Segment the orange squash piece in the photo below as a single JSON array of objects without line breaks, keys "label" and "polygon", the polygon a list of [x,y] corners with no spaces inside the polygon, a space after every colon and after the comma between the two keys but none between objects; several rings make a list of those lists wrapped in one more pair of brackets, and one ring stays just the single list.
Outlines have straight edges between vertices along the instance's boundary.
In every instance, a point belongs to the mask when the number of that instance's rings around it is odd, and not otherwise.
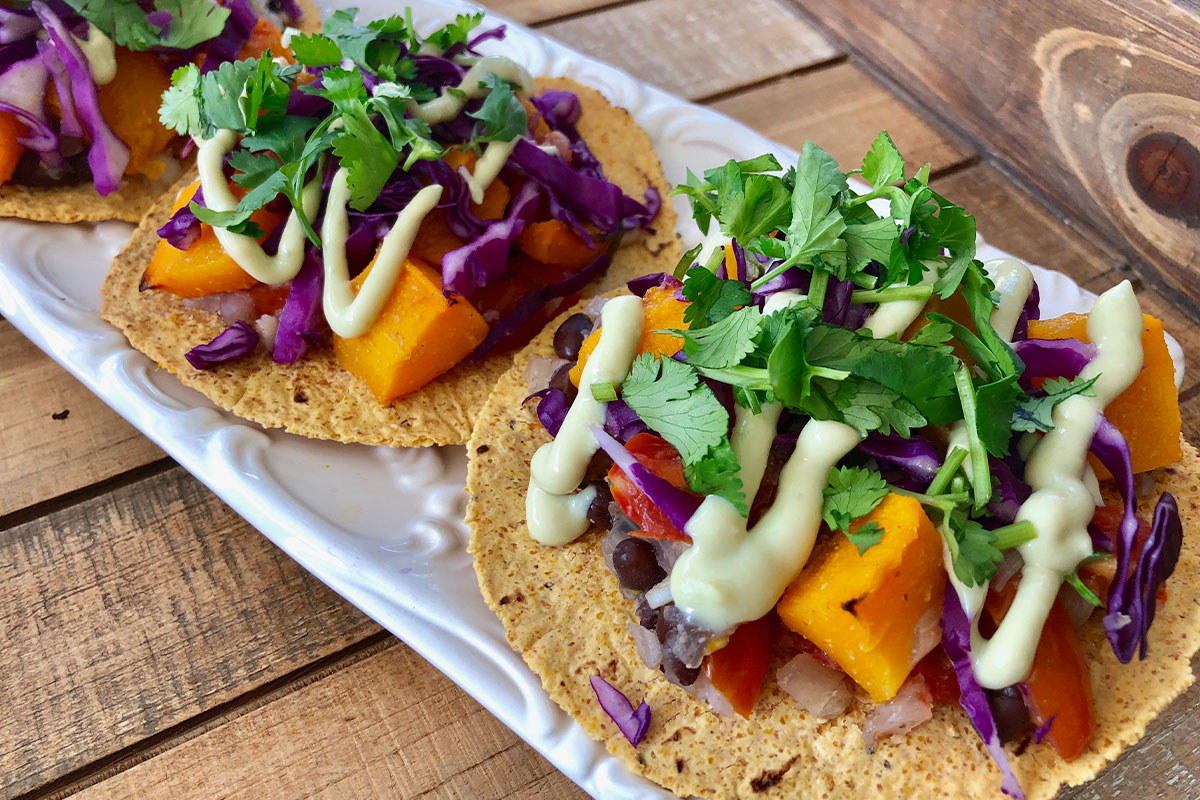
[{"label": "orange squash piece", "polygon": [[[117,79],[98,88],[98,98],[101,112],[117,137],[130,148],[130,159],[124,174],[143,174],[155,179],[162,175],[166,165],[157,159],[176,135],[160,123],[158,113],[162,93],[171,86],[170,72],[155,53],[147,52],[135,52],[120,48],[116,48]],[[51,94],[57,100],[56,92]]]},{"label": "orange squash piece", "polygon": [[281,31],[274,24],[264,18],[259,18],[249,37],[238,53],[238,60],[256,58],[270,50],[272,57],[281,57],[291,64],[295,63],[292,52],[282,44]]},{"label": "orange squash piece", "polygon": [[428,263],[441,267],[442,261],[446,253],[461,247],[466,244],[452,232],[446,223],[446,213],[444,209],[434,208],[423,220],[414,241],[411,251],[416,257]]},{"label": "orange squash piece", "polygon": [[[160,289],[184,297],[198,297],[217,293],[245,290],[256,286],[259,282],[245,271],[224,251],[211,227],[203,224],[201,236],[186,250],[179,250],[165,240],[159,240],[153,257],[142,278],[140,289]],[[265,230],[271,230],[283,217],[266,209],[261,209],[250,217]],[[187,205],[200,185],[197,180],[182,191],[173,207],[172,213]]]},{"label": "orange squash piece", "polygon": [[542,263],[568,267],[576,270],[588,264],[596,258],[597,252],[587,246],[581,237],[568,225],[558,220],[553,219],[540,222],[534,222],[526,226],[518,238],[518,247],[529,256]]},{"label": "orange squash piece", "polygon": [[[334,351],[341,367],[364,381],[382,405],[423,386],[450,369],[474,350],[487,335],[489,327],[472,305],[462,296],[447,297],[443,294],[441,275],[422,261],[410,256],[403,267],[396,284],[379,317],[366,333],[356,338],[334,337]],[[374,260],[352,283],[355,291],[359,290],[374,265]]]},{"label": "orange squash piece", "polygon": [[[1130,448],[1132,467],[1135,473],[1151,470],[1173,463],[1181,458],[1181,417],[1174,377],[1174,365],[1169,353],[1161,321],[1149,315],[1143,315],[1144,325],[1142,339],[1144,367],[1134,382],[1105,409],[1105,416],[1123,433]],[[1075,338],[1087,342],[1087,315],[1071,313],[1047,320],[1030,320],[1028,337],[1039,339]],[[1110,477],[1109,473],[1093,460],[1099,478]]]},{"label": "orange squash piece", "polygon": [[837,532],[819,538],[808,564],[777,603],[777,610],[784,623],[826,653],[879,703],[893,698],[914,666],[912,637],[918,620],[931,609],[940,608],[947,579],[942,562],[942,539],[916,499],[890,493],[872,513],[854,523],[852,531],[873,520],[884,530],[881,541],[861,555],[847,537]]},{"label": "orange squash piece", "polygon": [[27,127],[15,117],[14,113],[0,112],[0,186],[11,178],[20,159],[26,148],[17,140],[27,134]]},{"label": "orange squash piece", "polygon": [[[689,302],[675,299],[675,290],[652,287],[643,298],[645,319],[638,352],[648,352],[669,357],[678,352],[683,347],[683,338],[668,334],[654,333],[655,330],[688,328],[682,317]],[[581,348],[576,365],[571,369],[569,375],[573,384],[578,386],[584,366],[599,340],[600,330],[596,329],[587,338]]]}]

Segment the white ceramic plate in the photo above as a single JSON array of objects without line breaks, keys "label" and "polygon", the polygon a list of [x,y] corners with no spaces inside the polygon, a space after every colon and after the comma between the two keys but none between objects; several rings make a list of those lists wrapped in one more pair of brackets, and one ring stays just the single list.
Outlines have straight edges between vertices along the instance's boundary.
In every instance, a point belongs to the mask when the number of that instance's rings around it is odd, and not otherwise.
[{"label": "white ceramic plate", "polygon": [[[66,226],[4,220],[0,224],[0,312],[36,344],[161,447],[301,565],[418,651],[595,798],[665,798],[671,796],[625,769],[548,698],[536,677],[507,645],[500,623],[482,602],[466,548],[463,448],[393,449],[310,440],[247,423],[221,410],[129,347],[122,334],[99,319],[99,289],[109,262],[129,237],[132,227],[119,223]],[[702,168],[772,150],[786,164],[796,154],[719,113],[680,100],[530,30],[509,22],[508,39],[482,48],[517,59],[535,75],[568,75],[596,88],[628,111],[650,133],[670,181],[681,181],[685,167]],[[1089,309],[1094,296],[1059,273],[1036,268],[1045,316]],[[474,7],[452,1],[415,0],[414,15],[423,31],[452,19],[454,14]],[[360,20],[395,13],[396,5],[388,0],[360,0]],[[690,244],[700,237],[687,213],[681,213],[680,233]],[[981,243],[980,259],[1006,255]]]}]

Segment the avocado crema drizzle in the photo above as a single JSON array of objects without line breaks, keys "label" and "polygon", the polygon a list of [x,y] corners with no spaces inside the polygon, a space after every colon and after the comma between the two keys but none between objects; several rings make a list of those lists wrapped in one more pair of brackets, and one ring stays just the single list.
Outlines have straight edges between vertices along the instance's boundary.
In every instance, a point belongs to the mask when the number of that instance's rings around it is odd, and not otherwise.
[{"label": "avocado crema drizzle", "polygon": [[[1088,317],[1087,333],[1098,352],[1079,378],[1096,378],[1095,396],[1076,395],[1054,407],[1053,428],[1030,451],[1025,477],[1033,491],[1016,516],[1033,524],[1038,535],[1018,548],[1024,562],[1022,579],[1008,614],[991,639],[983,639],[977,627],[988,585],[966,586],[956,577],[947,548],[944,567],[972,624],[972,663],[978,682],[986,688],[1000,689],[1026,679],[1048,614],[1064,580],[1093,550],[1087,526],[1095,510],[1094,476],[1086,458],[1098,416],[1136,377],[1143,363],[1141,309],[1128,280],[1101,295]],[[808,561],[820,524],[821,496],[829,471],[861,441],[857,430],[838,422],[810,420],[800,433],[795,449],[782,470],[776,502],[752,529],[731,503],[715,494],[706,497],[685,527],[693,543],[678,559],[670,575],[671,597],[693,622],[719,632],[766,615]],[[640,298],[631,296],[614,298],[603,306],[599,342],[584,366],[578,393],[556,438],[539,449],[532,460],[526,508],[529,533],[542,544],[564,545],[588,530],[586,512],[596,490],[576,490],[598,445],[588,426],[604,424],[606,403],[595,399],[590,386],[607,382],[619,387],[633,364],[645,318]],[[754,497],[762,478],[782,407],[765,403],[758,414],[737,406],[731,440],[747,497]],[[984,265],[1000,299],[989,320],[1002,337],[1009,338],[1034,283],[1028,268],[1013,259],[1001,259]],[[869,328],[877,338],[905,330],[920,314],[924,303],[898,300],[881,303]],[[763,312],[767,315],[800,299],[795,290],[770,295]]]},{"label": "avocado crema drizzle", "polygon": [[[322,248],[324,268],[323,312],[333,332],[346,339],[363,335],[375,322],[397,281],[423,219],[438,205],[444,188],[438,183],[422,188],[401,212],[382,243],[373,268],[356,295],[350,283],[345,248],[349,225],[347,169],[341,167],[334,174],[322,228]],[[268,256],[255,238],[214,226],[214,233],[227,254],[255,279],[267,284],[279,284],[294,278],[303,265],[306,237],[297,210],[290,212],[275,255]],[[524,68],[503,56],[475,58],[459,54],[454,60],[463,65],[472,64],[457,87],[446,87],[438,97],[424,103],[408,100],[408,112],[431,125],[454,119],[469,100],[483,97],[491,90],[485,80],[489,74],[519,85],[525,93],[534,91],[532,78]],[[238,203],[223,174],[224,157],[238,144],[237,132],[223,128],[208,139],[197,138],[197,164],[206,207],[218,212],[233,212]],[[465,177],[475,203],[481,200],[485,191],[498,176],[521,137],[489,143],[475,165],[473,173]],[[315,219],[321,203],[322,166],[303,190],[302,204],[308,223]]]}]

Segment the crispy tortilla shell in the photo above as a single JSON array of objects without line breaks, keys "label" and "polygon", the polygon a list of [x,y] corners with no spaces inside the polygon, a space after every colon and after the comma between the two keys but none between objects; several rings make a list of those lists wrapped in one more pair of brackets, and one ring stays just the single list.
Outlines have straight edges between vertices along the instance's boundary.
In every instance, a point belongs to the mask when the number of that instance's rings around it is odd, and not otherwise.
[{"label": "crispy tortilla shell", "polygon": [[[131,344],[225,409],[267,427],[281,427],[304,436],[350,442],[407,446],[463,443],[469,438],[476,416],[496,381],[512,363],[512,353],[461,364],[428,385],[385,406],[379,404],[362,382],[340,368],[329,345],[312,349],[297,365],[275,364],[266,352],[204,372],[191,367],[183,356],[191,347],[211,340],[228,325],[216,314],[186,308],[180,298],[163,291],[139,291],[139,281],[157,246],[156,229],[168,219],[177,190],[164,195],[139,226],[128,246],[115,258],[103,288],[102,317],[124,331]],[[538,90],[565,88],[578,93],[584,110],[578,127],[610,179],[636,199],[652,184],[665,199],[653,233],[636,237],[619,249],[606,276],[589,287],[588,294],[618,286],[637,275],[673,268],[680,255],[673,205],[665,201],[669,188],[649,138],[624,110],[612,106],[596,91],[566,79],[538,79]]]},{"label": "crispy tortilla shell", "polygon": [[[142,175],[126,175],[119,189],[105,196],[100,196],[91,181],[55,186],[28,186],[11,182],[0,185],[0,217],[16,218],[44,222],[69,223],[117,220],[137,224],[171,186],[174,178],[152,179]],[[304,16],[297,27],[306,32],[318,32],[321,27],[320,14],[312,0],[297,0]],[[179,168],[173,167],[177,176]]]},{"label": "crispy tortilla shell", "polygon": [[[906,735],[884,737],[869,754],[860,733],[872,703],[857,698],[845,715],[823,723],[807,714],[774,682],[775,662],[751,719],[722,717],[642,663],[627,627],[635,618],[602,557],[596,529],[565,547],[541,546],[530,537],[524,519],[530,457],[549,437],[538,422],[533,403],[524,407],[526,366],[533,355],[552,357],[554,323],[519,354],[485,405],[469,444],[467,521],[472,531],[470,546],[484,599],[502,620],[510,644],[522,654],[554,700],[634,771],[685,797],[730,798],[1000,797],[1001,776],[963,712],[958,707],[936,705],[933,719]],[[1097,727],[1087,751],[1072,763],[1063,762],[1049,745],[1031,745],[1018,757],[1008,748],[1015,770],[1030,800],[1054,796],[1061,785],[1086,783],[1143,734],[1148,723],[1194,681],[1190,661],[1200,645],[1200,532],[1193,526],[1152,627],[1147,661],[1118,664],[1095,614],[1082,631],[1095,696]],[[654,713],[648,734],[638,748],[631,747],[597,703],[587,678],[598,673],[637,703],[644,697]],[[1154,495],[1143,502],[1140,512],[1147,515],[1160,491],[1174,492],[1184,521],[1200,520],[1200,457],[1186,442],[1182,461],[1162,472]]]}]

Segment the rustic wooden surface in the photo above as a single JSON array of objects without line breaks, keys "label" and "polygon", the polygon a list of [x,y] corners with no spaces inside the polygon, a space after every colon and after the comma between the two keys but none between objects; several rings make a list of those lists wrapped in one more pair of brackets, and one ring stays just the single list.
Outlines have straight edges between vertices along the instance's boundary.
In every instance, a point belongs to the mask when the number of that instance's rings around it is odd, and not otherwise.
[{"label": "rustic wooden surface", "polygon": [[[433,668],[299,568],[0,319],[0,394],[7,402],[0,423],[0,623],[5,638],[0,668],[0,796],[23,798],[368,798],[583,798],[583,793]],[[976,212],[985,238],[1023,258],[1060,269],[1094,290],[1127,276],[1142,282],[1142,300],[1185,345],[1190,369],[1182,396],[1187,435],[1200,439],[1200,369],[1190,360],[1200,344],[1198,319],[1129,260],[1128,253],[1080,232],[1087,220],[1059,217],[1004,176],[1011,166],[985,158],[951,130],[971,127],[956,108],[939,122],[910,108],[780,0],[754,0],[734,6],[717,0],[644,0],[636,2],[504,0],[495,8],[658,84],[729,114],[793,147],[813,138],[844,160],[858,157],[885,126],[912,160],[933,162],[937,189]],[[1156,722],[1147,738],[1094,783],[1068,793],[1081,799],[1131,794],[1180,798],[1200,796],[1200,722],[1187,711],[1200,697],[1195,689]],[[1027,142],[1035,169],[1053,170]],[[935,45],[907,65],[937,59]]]},{"label": "rustic wooden surface", "polygon": [[948,0],[795,0],[795,5],[854,51],[862,53],[884,79],[938,114],[946,116],[987,154],[1000,156],[1057,205],[1144,270],[1143,278],[1200,310],[1200,114],[1200,6],[1164,0],[1070,0],[1048,3],[991,3]]}]

